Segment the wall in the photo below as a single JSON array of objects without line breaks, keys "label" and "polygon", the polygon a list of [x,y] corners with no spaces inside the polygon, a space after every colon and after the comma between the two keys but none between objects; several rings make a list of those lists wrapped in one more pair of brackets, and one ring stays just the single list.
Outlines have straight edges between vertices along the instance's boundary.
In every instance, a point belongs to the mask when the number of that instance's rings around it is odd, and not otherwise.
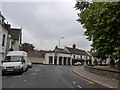
[{"label": "wall", "polygon": [[18,40],[14,40],[14,43],[12,45],[13,50],[15,51],[19,51],[19,45],[20,45]]},{"label": "wall", "polygon": [[28,57],[28,60],[32,61],[32,63],[39,63],[44,64],[42,63],[46,60],[44,58],[34,57]]},{"label": "wall", "polygon": [[71,55],[69,54],[58,53],[57,52],[55,56],[55,53],[46,53],[45,56],[45,61],[42,63],[47,64],[49,64],[49,56],[55,57],[53,56],[62,57],[70,57],[71,59]]},{"label": "wall", "polygon": [[[5,59],[6,51],[7,40],[8,34],[8,30],[6,30],[0,23],[0,55],[1,53],[0,57],[1,55],[0,60],[4,60]],[[3,46],[2,47],[3,34],[5,34],[5,45]]]},{"label": "wall", "polygon": [[120,71],[116,71],[110,70],[100,69],[87,66],[85,66],[84,69],[90,72],[98,74],[104,76],[111,78],[115,78],[114,79],[120,80],[120,76],[118,75],[120,75]]},{"label": "wall", "polygon": [[0,23],[0,63],[2,59],[2,28]]}]

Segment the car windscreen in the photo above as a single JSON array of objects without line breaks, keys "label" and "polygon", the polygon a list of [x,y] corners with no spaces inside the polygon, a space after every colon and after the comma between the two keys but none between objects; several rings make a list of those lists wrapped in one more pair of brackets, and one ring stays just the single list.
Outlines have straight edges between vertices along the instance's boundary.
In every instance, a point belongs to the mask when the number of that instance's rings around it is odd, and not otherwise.
[{"label": "car windscreen", "polygon": [[5,62],[21,62],[21,61],[23,57],[24,56],[7,56]]}]

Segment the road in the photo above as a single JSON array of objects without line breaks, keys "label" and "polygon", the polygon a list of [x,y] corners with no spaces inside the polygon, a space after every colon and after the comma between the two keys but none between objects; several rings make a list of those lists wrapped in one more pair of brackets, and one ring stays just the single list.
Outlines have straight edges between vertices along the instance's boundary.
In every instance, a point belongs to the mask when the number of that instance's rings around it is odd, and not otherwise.
[{"label": "road", "polygon": [[[2,77],[2,84],[3,88],[105,88],[101,86],[89,81],[82,78],[76,75],[72,72],[72,68],[76,66],[63,66],[47,65],[33,65],[33,68],[30,69],[26,72],[21,75],[7,75]],[[80,68],[82,68],[81,66]]]}]

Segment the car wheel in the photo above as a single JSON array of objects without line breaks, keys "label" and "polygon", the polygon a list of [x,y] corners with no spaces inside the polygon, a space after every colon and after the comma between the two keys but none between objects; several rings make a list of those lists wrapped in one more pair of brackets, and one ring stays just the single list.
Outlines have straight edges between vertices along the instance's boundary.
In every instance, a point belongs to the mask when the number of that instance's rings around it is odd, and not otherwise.
[{"label": "car wheel", "polygon": [[22,67],[20,73],[22,75],[24,71]]},{"label": "car wheel", "polygon": [[28,71],[28,67],[27,66],[26,71]]}]

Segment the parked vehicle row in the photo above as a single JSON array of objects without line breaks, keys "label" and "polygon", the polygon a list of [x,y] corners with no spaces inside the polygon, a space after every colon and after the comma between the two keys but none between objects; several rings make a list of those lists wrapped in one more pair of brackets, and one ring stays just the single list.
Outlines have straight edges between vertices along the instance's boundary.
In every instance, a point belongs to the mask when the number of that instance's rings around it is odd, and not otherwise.
[{"label": "parked vehicle row", "polygon": [[28,70],[28,68],[32,67],[32,62],[28,61],[28,57],[26,52],[22,51],[10,51],[7,55],[5,61],[2,61],[2,71],[3,75],[5,73],[13,72],[11,73],[16,72],[18,72],[22,74],[24,72]]}]

